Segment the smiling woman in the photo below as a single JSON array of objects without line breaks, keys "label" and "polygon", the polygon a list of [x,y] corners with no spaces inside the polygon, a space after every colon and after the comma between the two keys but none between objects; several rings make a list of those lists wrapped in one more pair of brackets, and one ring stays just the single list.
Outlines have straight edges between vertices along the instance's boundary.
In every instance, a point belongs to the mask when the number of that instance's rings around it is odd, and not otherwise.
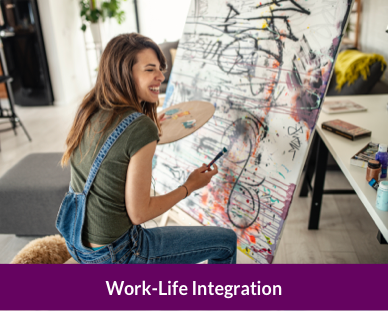
[{"label": "smiling woman", "polygon": [[166,67],[165,58],[160,49],[152,40],[139,34],[132,33],[118,36],[109,42],[101,58],[96,85],[85,97],[79,108],[66,142],[67,148],[62,160],[63,166],[70,162],[71,168],[71,181],[70,188],[63,201],[58,214],[56,226],[66,240],[69,252],[76,261],[82,263],[196,263],[208,259],[210,263],[236,263],[236,235],[232,230],[213,227],[169,227],[149,229],[141,228],[141,224],[162,214],[194,191],[207,185],[218,170],[216,165],[208,171],[208,167],[204,165],[193,171],[183,185],[162,196],[150,197],[152,161],[159,138],[160,124],[156,114],[158,100],[159,88],[164,79],[163,71]]}]

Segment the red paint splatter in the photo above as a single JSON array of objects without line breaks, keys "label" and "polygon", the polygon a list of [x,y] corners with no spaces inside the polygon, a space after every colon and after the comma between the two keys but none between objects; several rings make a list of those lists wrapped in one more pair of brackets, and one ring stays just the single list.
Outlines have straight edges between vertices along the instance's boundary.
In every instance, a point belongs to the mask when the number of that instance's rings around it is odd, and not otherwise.
[{"label": "red paint splatter", "polygon": [[246,201],[248,204],[250,202],[248,198]]},{"label": "red paint splatter", "polygon": [[201,200],[203,205],[206,205],[207,204],[208,194],[208,190],[205,188],[204,192],[202,196],[202,200]]},{"label": "red paint splatter", "polygon": [[252,243],[256,243],[256,240],[254,236],[253,235],[249,235],[249,238]]},{"label": "red paint splatter", "polygon": [[223,213],[224,211],[224,207],[220,204],[216,202],[214,204],[213,211],[219,213]]}]

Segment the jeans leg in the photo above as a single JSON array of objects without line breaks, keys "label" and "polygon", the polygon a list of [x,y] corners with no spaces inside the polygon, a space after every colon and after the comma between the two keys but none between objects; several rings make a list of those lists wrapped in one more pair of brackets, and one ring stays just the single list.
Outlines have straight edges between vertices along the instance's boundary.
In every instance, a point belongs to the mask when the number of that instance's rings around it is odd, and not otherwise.
[{"label": "jeans leg", "polygon": [[157,264],[174,264],[178,263],[189,264],[197,263],[206,260],[211,264],[236,264],[237,236],[233,230],[216,227],[184,227],[166,227],[147,229],[142,229],[139,238],[139,246],[129,263],[134,262]]}]

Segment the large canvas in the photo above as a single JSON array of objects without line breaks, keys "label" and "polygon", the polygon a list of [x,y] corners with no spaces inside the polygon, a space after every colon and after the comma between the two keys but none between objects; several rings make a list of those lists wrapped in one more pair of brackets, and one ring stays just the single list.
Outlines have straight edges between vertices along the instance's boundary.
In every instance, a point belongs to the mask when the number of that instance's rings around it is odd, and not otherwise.
[{"label": "large canvas", "polygon": [[158,193],[165,193],[175,189],[186,181],[190,171],[211,160],[225,146],[228,150],[227,154],[219,160],[219,173],[206,188],[197,191],[179,203],[179,207],[204,225],[232,228],[238,236],[238,248],[258,263],[271,263],[273,259],[284,223],[300,176],[328,82],[330,78],[340,41],[352,4],[352,0],[192,0],[183,35],[180,41],[168,87],[164,107],[192,100],[208,101],[217,108],[212,119],[195,133],[175,143],[157,147],[153,173]]}]

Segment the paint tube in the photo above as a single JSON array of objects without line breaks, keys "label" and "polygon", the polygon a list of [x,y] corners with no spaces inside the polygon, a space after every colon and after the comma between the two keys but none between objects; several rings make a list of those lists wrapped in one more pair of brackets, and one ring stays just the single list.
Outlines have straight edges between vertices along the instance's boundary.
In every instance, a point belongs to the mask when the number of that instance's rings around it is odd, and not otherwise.
[{"label": "paint tube", "polygon": [[369,185],[377,191],[379,187],[379,185],[377,181],[373,178],[368,182]]}]

